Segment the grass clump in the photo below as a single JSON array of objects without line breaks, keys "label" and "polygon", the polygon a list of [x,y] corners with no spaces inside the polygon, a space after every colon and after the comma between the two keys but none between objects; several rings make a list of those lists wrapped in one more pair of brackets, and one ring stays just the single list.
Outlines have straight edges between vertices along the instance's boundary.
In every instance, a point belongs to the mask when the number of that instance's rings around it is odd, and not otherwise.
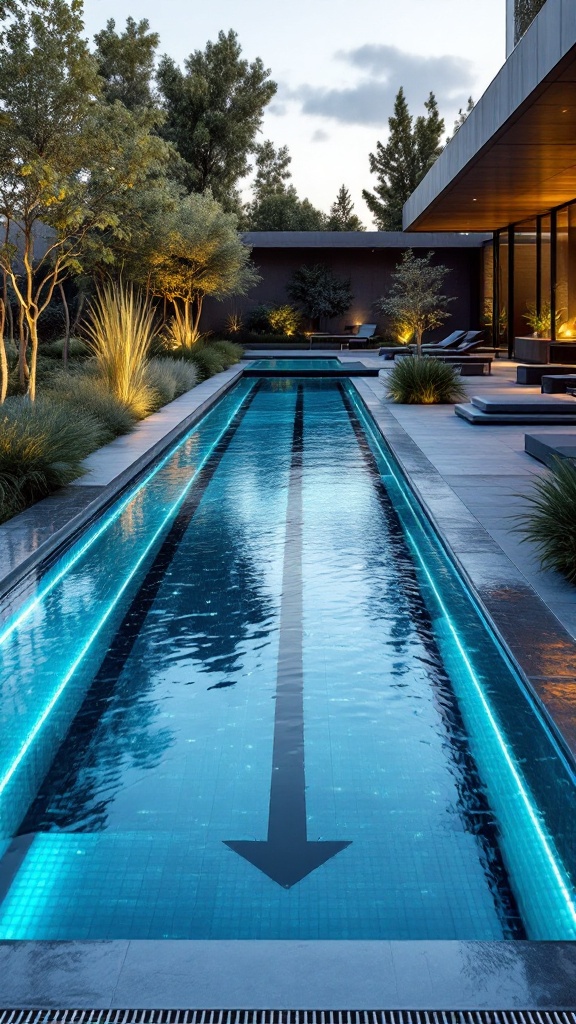
[{"label": "grass clump", "polygon": [[152,308],[132,288],[121,284],[104,285],[98,292],[92,303],[87,324],[85,328],[90,349],[98,365],[99,374],[106,384],[109,391],[128,407],[137,419],[144,418],[155,406],[155,395],[147,379],[147,366],[150,347],[155,334],[153,323],[154,314]]},{"label": "grass clump", "polygon": [[532,542],[536,546],[543,568],[556,570],[572,583],[576,583],[576,467],[570,459],[555,459],[552,472],[536,480],[531,494],[522,496],[530,506],[528,510],[516,516],[517,524],[516,528],[523,536],[523,540]]},{"label": "grass clump", "polygon": [[395,402],[406,404],[446,404],[465,400],[467,393],[461,380],[458,368],[432,357],[404,356],[396,362],[386,381],[387,396]]},{"label": "grass clump", "polygon": [[105,383],[97,374],[97,367],[86,364],[80,369],[57,369],[51,373],[43,394],[56,404],[63,403],[70,409],[88,413],[100,421],[107,435],[105,443],[120,435],[130,432],[135,425],[135,417],[130,407],[109,391]]},{"label": "grass clump", "polygon": [[148,363],[147,374],[147,380],[157,397],[156,407],[159,408],[195,387],[198,382],[198,373],[196,365],[192,362],[187,362],[183,359],[167,357],[153,359]]},{"label": "grass clump", "polygon": [[230,341],[213,341],[201,340],[190,348],[181,348],[171,353],[173,356],[195,364],[198,374],[199,380],[203,381],[237,363],[242,356],[243,350],[241,346]]},{"label": "grass clump", "polygon": [[60,404],[49,398],[38,398],[33,405],[25,398],[14,397],[7,400],[0,411],[0,522],[5,520],[28,505],[78,477],[82,473],[81,462],[89,454],[107,440],[106,428],[95,416],[77,407],[72,414],[66,403]]}]

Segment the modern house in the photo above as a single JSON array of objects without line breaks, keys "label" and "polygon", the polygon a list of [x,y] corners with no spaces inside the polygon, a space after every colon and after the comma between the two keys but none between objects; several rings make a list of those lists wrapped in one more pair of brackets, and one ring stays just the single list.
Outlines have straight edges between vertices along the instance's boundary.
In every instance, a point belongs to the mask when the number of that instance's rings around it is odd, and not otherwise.
[{"label": "modern house", "polygon": [[[494,342],[507,342],[509,353],[526,362],[576,362],[576,3],[572,0],[508,0],[507,21],[509,54],[504,65],[469,116],[403,208],[405,232],[492,232],[492,240],[482,246],[482,276],[483,302],[491,318]],[[526,22],[538,7],[542,7],[526,29]],[[540,337],[532,336],[537,327]]]}]

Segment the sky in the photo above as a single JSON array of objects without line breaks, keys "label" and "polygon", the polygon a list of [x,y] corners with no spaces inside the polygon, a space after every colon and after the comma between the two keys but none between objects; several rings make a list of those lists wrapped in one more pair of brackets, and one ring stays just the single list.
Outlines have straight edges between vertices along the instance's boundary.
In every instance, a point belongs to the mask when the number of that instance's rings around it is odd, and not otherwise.
[{"label": "sky", "polygon": [[[144,0],[85,0],[85,26],[90,38],[112,17],[120,29],[128,16],[147,19],[161,38],[159,50],[181,63],[188,54],[216,38],[219,30],[235,29],[245,57],[250,61],[260,56],[279,89],[266,111],[260,139],[270,138],[276,146],[288,145],[292,158],[292,181],[302,199],[307,196],[314,205],[328,212],[342,183],[350,190],[356,211],[369,229],[375,229],[362,198],[362,189],[374,186],[367,159],[379,140],[385,143],[395,95],[402,84],[414,116],[424,112],[423,103],[431,90],[435,92],[448,134],[460,107],[465,107],[470,94],[477,101],[505,60],[505,0],[347,0],[292,0],[288,3],[272,3],[266,0]],[[250,199],[249,178],[244,183],[244,198]]]}]

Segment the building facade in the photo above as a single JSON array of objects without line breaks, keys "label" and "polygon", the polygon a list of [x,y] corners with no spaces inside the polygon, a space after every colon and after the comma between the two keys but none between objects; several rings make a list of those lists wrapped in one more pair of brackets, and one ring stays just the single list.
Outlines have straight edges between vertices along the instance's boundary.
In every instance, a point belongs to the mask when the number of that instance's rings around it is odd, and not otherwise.
[{"label": "building facade", "polygon": [[[546,0],[530,10],[532,17],[502,68],[461,128],[404,207],[404,228],[410,231],[491,231],[493,240],[483,247],[482,302],[492,326],[493,340],[508,347],[509,352],[526,361],[576,361],[576,3],[572,0]],[[508,18],[519,13],[521,0],[508,0]]]}]

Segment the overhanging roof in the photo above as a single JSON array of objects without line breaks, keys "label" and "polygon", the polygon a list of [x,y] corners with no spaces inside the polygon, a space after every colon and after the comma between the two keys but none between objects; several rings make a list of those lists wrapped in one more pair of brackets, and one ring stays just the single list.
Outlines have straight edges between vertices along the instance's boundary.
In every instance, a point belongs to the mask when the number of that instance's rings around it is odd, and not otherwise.
[{"label": "overhanging roof", "polygon": [[485,239],[486,235],[448,234],[389,232],[270,231],[268,232],[248,232],[243,235],[244,242],[255,249],[268,248],[281,249],[294,248],[339,249],[404,249],[408,247],[421,248],[470,248],[479,247]]},{"label": "overhanging roof", "polygon": [[404,207],[404,228],[410,231],[491,231],[534,216],[576,198],[576,0],[547,0],[539,14],[455,137],[448,145]]}]

